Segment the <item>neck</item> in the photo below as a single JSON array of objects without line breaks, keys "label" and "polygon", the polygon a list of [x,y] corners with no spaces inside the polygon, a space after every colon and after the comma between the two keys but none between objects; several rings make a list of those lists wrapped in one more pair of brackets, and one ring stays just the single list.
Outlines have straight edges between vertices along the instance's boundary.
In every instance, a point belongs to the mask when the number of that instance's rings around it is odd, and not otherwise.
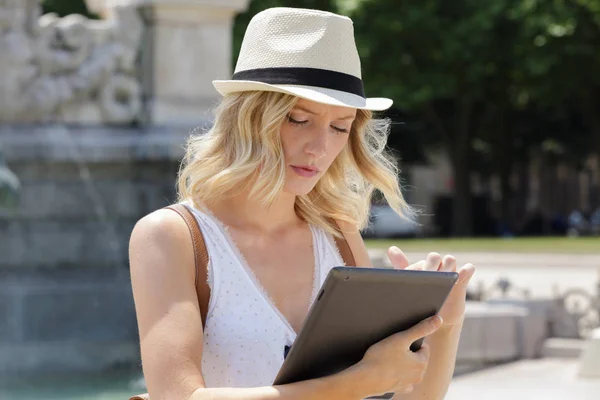
[{"label": "neck", "polygon": [[289,225],[299,223],[299,218],[296,214],[294,207],[295,201],[295,195],[285,193],[281,193],[274,202],[270,206],[266,206],[256,199],[250,197],[248,191],[235,196],[223,199],[210,207],[213,214],[226,225],[235,229],[247,230],[252,231],[258,234],[270,234],[279,231]]}]

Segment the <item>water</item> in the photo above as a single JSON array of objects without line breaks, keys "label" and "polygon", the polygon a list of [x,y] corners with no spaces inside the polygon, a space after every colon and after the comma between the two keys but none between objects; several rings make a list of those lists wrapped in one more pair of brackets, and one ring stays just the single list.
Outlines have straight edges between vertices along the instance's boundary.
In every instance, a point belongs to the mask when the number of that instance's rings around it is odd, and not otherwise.
[{"label": "water", "polygon": [[116,261],[121,253],[122,247],[117,238],[117,233],[114,224],[110,223],[107,215],[107,211],[106,207],[103,203],[88,166],[84,160],[83,156],[78,148],[77,144],[71,136],[71,131],[59,129],[50,131],[55,135],[60,137],[60,142],[64,144],[72,160],[77,166],[81,180],[82,180],[93,210],[105,233],[105,238],[110,247]]},{"label": "water", "polygon": [[140,374],[132,372],[113,372],[101,374],[83,374],[55,375],[49,374],[21,377],[0,377],[0,400],[126,400],[133,395],[146,392],[145,388],[140,385]]},{"label": "water", "polygon": [[18,179],[5,163],[0,148],[0,209],[5,208],[14,208],[17,206],[19,198],[20,183]]}]

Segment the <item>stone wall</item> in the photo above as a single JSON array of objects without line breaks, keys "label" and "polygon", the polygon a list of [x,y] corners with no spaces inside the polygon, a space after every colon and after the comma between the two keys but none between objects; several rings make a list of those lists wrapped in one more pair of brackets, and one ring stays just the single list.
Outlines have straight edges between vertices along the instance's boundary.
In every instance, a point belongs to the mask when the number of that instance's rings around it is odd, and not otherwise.
[{"label": "stone wall", "polygon": [[174,201],[176,175],[183,144],[188,131],[169,131],[165,129],[69,128],[63,126],[13,127],[2,126],[0,130],[0,144],[10,167],[19,176],[22,185],[21,202],[15,211],[0,211],[0,373],[47,371],[95,371],[124,366],[139,367],[138,338],[129,275],[127,251],[129,236],[136,221],[144,215]]}]

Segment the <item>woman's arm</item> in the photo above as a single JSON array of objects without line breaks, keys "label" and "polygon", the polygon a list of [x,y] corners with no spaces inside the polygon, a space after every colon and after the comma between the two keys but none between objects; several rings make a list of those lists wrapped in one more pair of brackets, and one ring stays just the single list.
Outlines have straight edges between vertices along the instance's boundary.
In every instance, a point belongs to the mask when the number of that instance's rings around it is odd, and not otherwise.
[{"label": "woman's arm", "polygon": [[295,400],[329,400],[333,399],[346,400],[360,400],[370,395],[365,391],[367,375],[358,368],[351,367],[343,372],[323,378],[316,379],[278,386],[250,388],[220,388],[210,389],[200,388],[191,395],[188,400],[270,400],[278,399]]},{"label": "woman's arm", "polygon": [[440,400],[444,398],[451,382],[454,372],[459,339],[462,328],[462,322],[461,324],[450,326],[443,326],[436,332],[425,339],[430,348],[430,360],[424,377],[422,382],[414,387],[413,393],[393,396],[395,400]]},{"label": "woman's arm", "polygon": [[205,385],[201,372],[202,341],[203,331],[196,291],[194,283],[195,279],[194,259],[191,237],[187,226],[182,218],[171,210],[158,210],[139,220],[132,232],[129,245],[130,273],[140,340],[140,349],[144,376],[151,399],[187,399],[196,388]]},{"label": "woman's arm", "polygon": [[275,387],[236,389],[230,388],[206,389],[201,370],[201,363],[203,347],[203,329],[194,281],[194,264],[192,242],[187,226],[180,216],[169,210],[159,210],[139,220],[132,233],[129,248],[131,280],[139,332],[143,371],[148,391],[152,400],[250,399],[358,399],[368,396],[364,389],[370,386],[361,369],[352,368],[331,377]]}]

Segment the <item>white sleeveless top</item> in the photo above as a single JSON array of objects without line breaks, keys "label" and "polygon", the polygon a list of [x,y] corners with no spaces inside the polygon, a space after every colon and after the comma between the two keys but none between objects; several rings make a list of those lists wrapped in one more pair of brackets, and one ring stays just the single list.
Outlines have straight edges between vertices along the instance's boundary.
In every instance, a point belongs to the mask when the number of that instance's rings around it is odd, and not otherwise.
[{"label": "white sleeveless top", "polygon": [[[271,386],[284,360],[285,346],[291,346],[296,337],[296,333],[262,288],[223,224],[212,215],[185,204],[194,214],[202,231],[210,259],[208,267],[208,282],[211,292],[204,332],[202,366],[203,376],[207,387],[248,387]],[[311,304],[332,267],[345,265],[331,234],[317,227],[310,226],[312,234],[315,265],[313,288],[311,299]]]}]

